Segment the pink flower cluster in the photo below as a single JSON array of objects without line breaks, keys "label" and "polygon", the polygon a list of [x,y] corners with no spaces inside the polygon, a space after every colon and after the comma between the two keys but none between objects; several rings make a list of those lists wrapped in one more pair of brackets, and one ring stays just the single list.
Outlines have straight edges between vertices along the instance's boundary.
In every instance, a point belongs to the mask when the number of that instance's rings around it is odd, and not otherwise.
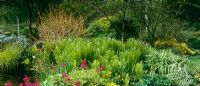
[{"label": "pink flower cluster", "polygon": [[82,83],[78,80],[76,80],[74,84],[76,86],[80,86],[81,84]]},{"label": "pink flower cluster", "polygon": [[[71,78],[67,75],[68,74],[64,72],[63,74],[62,72],[62,79],[66,82],[71,81]],[[77,79],[74,83],[74,86],[80,86],[81,84],[82,83],[78,80]]]},{"label": "pink flower cluster", "polygon": [[84,59],[81,64],[80,67],[83,69],[87,69],[88,67],[87,61],[88,60]]},{"label": "pink flower cluster", "polygon": [[[89,68],[88,67],[87,60],[86,59],[82,60],[82,63],[80,64],[80,68],[85,69]],[[99,72],[106,70],[106,66],[102,65],[104,66],[100,66],[99,69],[98,67],[96,71]]]},{"label": "pink flower cluster", "polygon": [[[32,82],[31,82],[29,77],[26,75],[25,75],[22,80],[22,82],[17,86],[40,86],[40,81],[39,80],[35,80]],[[7,81],[4,85],[5,86],[13,86],[13,83],[11,81]]]},{"label": "pink flower cluster", "polygon": [[62,79],[65,81],[70,81],[72,79],[66,74],[68,73],[63,73],[62,75]]}]

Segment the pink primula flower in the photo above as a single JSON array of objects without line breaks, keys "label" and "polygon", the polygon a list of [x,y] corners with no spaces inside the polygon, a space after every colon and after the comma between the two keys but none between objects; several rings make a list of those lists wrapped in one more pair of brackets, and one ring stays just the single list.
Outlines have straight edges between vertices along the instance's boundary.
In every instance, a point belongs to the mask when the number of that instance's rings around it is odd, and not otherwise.
[{"label": "pink primula flower", "polygon": [[30,82],[29,82],[24,85],[26,86],[33,86],[35,85]]},{"label": "pink primula flower", "polygon": [[30,80],[30,79],[26,74],[23,78],[23,82],[29,82]]},{"label": "pink primula flower", "polygon": [[62,78],[64,78],[68,77],[67,73],[62,73]]},{"label": "pink primula flower", "polygon": [[76,86],[80,86],[81,84],[82,83],[78,80],[76,80],[74,85]]},{"label": "pink primula flower", "polygon": [[81,64],[80,67],[84,69],[86,69],[88,66],[87,61],[88,60],[84,59]]},{"label": "pink primula flower", "polygon": [[66,81],[70,81],[72,79],[66,74],[68,73],[62,73],[62,79],[64,79]]}]

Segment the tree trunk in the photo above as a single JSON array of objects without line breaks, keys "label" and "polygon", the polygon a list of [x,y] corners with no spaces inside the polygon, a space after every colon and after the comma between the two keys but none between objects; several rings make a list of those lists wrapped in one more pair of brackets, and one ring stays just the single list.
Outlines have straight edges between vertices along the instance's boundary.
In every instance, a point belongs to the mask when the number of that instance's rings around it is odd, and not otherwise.
[{"label": "tree trunk", "polygon": [[27,3],[29,15],[29,35],[31,39],[31,41],[34,41],[33,35],[32,24],[32,18],[33,20],[32,16],[33,6],[33,1],[31,0],[29,0],[28,5]]},{"label": "tree trunk", "polygon": [[122,45],[124,42],[124,29],[125,25],[124,27],[124,21],[123,23],[121,35],[122,36],[121,39]]},{"label": "tree trunk", "polygon": [[150,39],[149,42],[152,38],[151,31],[149,25],[149,18],[147,12],[148,14],[148,7],[149,1],[147,0],[145,0],[145,12],[144,16],[145,24],[145,28],[147,32],[149,38],[147,39]]}]

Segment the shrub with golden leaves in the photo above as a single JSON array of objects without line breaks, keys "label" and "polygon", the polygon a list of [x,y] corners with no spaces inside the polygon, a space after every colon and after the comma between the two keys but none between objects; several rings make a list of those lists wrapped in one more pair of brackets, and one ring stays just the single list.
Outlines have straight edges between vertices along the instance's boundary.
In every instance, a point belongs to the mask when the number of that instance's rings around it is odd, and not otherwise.
[{"label": "shrub with golden leaves", "polygon": [[47,41],[51,41],[66,37],[77,37],[84,36],[85,34],[84,24],[84,20],[83,17],[80,17],[77,19],[70,15],[68,15],[62,10],[50,10],[48,14],[46,15],[44,15],[40,17],[41,21],[39,25],[39,30],[41,39]]},{"label": "shrub with golden leaves", "polygon": [[164,39],[159,39],[154,43],[155,47],[159,48],[168,47],[173,47],[177,49],[177,50],[183,54],[187,54],[194,55],[198,53],[194,50],[190,48],[189,47],[186,43],[182,42],[181,43],[176,40],[176,38],[167,38],[169,39],[166,38]]},{"label": "shrub with golden leaves", "polygon": [[169,39],[166,38],[164,39],[159,39],[154,43],[155,47],[161,48],[162,47],[171,47],[175,45],[176,45],[177,41],[176,38],[167,38]]},{"label": "shrub with golden leaves", "polygon": [[180,44],[176,44],[178,45],[176,46],[179,51],[184,54],[189,54],[193,55],[197,53],[192,49],[190,49],[188,45],[185,43],[178,43]]}]

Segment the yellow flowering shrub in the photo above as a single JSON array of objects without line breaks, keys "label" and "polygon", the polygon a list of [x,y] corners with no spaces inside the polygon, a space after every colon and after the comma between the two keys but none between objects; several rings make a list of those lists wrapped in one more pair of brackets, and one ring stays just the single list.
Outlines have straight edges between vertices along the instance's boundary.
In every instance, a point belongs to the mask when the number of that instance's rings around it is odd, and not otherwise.
[{"label": "yellow flowering shrub", "polygon": [[163,39],[159,39],[155,41],[154,46],[158,48],[169,47],[173,47],[177,49],[177,50],[183,54],[188,54],[193,55],[197,53],[197,52],[190,48],[189,47],[186,43],[182,42],[181,43],[176,40],[176,38],[165,38]]},{"label": "yellow flowering shrub", "polygon": [[193,55],[197,53],[196,52],[189,48],[189,46],[185,43],[181,43],[177,44],[177,47],[176,47],[181,53],[185,54],[189,54]]},{"label": "yellow flowering shrub", "polygon": [[177,41],[176,38],[167,38],[169,39],[166,38],[164,39],[160,39],[156,40],[155,44],[154,42],[155,47],[158,47],[159,48],[171,46],[171,47],[175,45],[176,45]]}]

